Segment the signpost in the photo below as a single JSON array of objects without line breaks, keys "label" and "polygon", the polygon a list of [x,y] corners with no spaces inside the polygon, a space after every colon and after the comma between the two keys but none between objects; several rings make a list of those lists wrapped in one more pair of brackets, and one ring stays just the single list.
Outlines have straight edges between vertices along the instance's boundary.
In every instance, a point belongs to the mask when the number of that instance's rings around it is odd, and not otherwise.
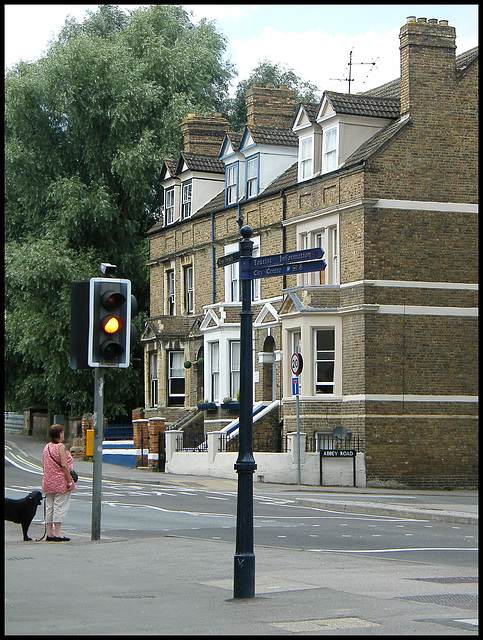
[{"label": "signpost", "polygon": [[[234,598],[255,598],[255,557],[253,551],[253,474],[256,469],[256,465],[253,455],[253,367],[252,346],[253,342],[251,301],[252,279],[325,270],[326,262],[321,259],[324,254],[323,248],[316,248],[252,258],[253,241],[249,240],[253,232],[249,226],[244,226],[239,230],[243,239],[239,241],[239,251],[218,258],[217,267],[223,267],[240,262],[241,293],[242,307],[240,315],[240,405],[239,432],[239,451],[235,466],[238,478],[236,537],[236,545],[234,561]],[[293,381],[297,403],[298,481],[300,485],[300,450],[298,376]],[[292,357],[292,371],[296,377],[302,372],[302,356],[295,353]]]},{"label": "signpost", "polygon": [[292,378],[293,393],[296,397],[296,415],[297,437],[297,473],[298,485],[301,486],[301,475],[300,452],[300,427],[299,404],[299,384],[298,375],[302,372],[303,366],[303,360],[301,354],[296,352],[292,354],[291,361],[291,368],[292,372],[296,377]]}]

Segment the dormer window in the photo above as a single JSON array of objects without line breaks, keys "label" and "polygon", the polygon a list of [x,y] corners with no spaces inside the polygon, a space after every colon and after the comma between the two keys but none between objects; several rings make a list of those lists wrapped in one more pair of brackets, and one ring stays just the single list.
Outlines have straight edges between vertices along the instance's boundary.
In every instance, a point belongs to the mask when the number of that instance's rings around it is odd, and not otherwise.
[{"label": "dormer window", "polygon": [[247,159],[247,165],[246,169],[247,173],[247,191],[246,195],[247,199],[258,195],[259,168],[259,156],[257,155]]},{"label": "dormer window", "polygon": [[322,168],[323,174],[337,169],[338,164],[337,160],[338,156],[338,127],[334,127],[323,131],[323,151]]},{"label": "dormer window", "polygon": [[309,136],[300,139],[299,150],[299,180],[305,180],[313,177],[313,162],[314,158],[313,149],[313,136]]},{"label": "dormer window", "polygon": [[168,225],[173,223],[174,221],[175,206],[174,187],[165,191],[165,224]]},{"label": "dormer window", "polygon": [[238,164],[233,164],[226,167],[226,205],[236,204],[237,199],[237,193],[238,171]]},{"label": "dormer window", "polygon": [[182,185],[182,219],[190,218],[191,214],[191,205],[192,185],[191,181]]}]

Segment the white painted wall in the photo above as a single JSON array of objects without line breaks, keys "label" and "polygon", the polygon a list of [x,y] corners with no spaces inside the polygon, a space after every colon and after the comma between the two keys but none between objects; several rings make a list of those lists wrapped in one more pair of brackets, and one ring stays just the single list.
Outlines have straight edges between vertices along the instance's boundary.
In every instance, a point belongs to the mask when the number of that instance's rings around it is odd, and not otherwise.
[{"label": "white painted wall", "polygon": [[[215,431],[208,439],[208,451],[198,452],[176,451],[176,435],[182,431],[166,431],[166,473],[184,475],[197,475],[233,479],[238,478],[233,466],[238,456],[237,452],[221,452],[217,450],[219,437]],[[298,465],[295,434],[289,434],[289,446],[292,450],[286,453],[277,453],[255,452],[254,456],[257,467],[254,474],[254,481],[284,484],[298,484]],[[322,458],[323,486],[353,486],[353,458]],[[301,444],[301,485],[320,485],[320,453],[305,453]],[[364,453],[357,453],[356,458],[356,485],[365,488],[366,482]]]}]

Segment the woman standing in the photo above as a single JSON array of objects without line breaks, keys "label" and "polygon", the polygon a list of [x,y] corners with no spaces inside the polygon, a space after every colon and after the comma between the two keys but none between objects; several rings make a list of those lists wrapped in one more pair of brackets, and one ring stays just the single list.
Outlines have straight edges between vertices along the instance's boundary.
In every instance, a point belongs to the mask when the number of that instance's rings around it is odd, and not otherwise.
[{"label": "woman standing", "polygon": [[47,531],[46,541],[68,541],[71,539],[61,534],[61,526],[68,511],[71,493],[75,486],[70,473],[73,468],[73,459],[63,443],[64,439],[64,431],[61,424],[53,424],[49,430],[50,443],[45,445],[43,453],[43,469],[44,473],[42,485],[42,491],[46,493],[45,500],[46,509],[45,520]]}]

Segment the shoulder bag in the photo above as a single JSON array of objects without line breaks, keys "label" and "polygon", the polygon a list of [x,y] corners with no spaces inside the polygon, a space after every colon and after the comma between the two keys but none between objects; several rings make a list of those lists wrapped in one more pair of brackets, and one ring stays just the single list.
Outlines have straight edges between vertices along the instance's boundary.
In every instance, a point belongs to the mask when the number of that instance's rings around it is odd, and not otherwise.
[{"label": "shoulder bag", "polygon": [[[71,469],[70,474],[74,483],[76,483],[78,480],[78,474],[74,471],[76,470],[72,470]],[[52,456],[50,451],[50,447],[48,445],[48,449],[50,457],[62,468],[62,465]]]}]

